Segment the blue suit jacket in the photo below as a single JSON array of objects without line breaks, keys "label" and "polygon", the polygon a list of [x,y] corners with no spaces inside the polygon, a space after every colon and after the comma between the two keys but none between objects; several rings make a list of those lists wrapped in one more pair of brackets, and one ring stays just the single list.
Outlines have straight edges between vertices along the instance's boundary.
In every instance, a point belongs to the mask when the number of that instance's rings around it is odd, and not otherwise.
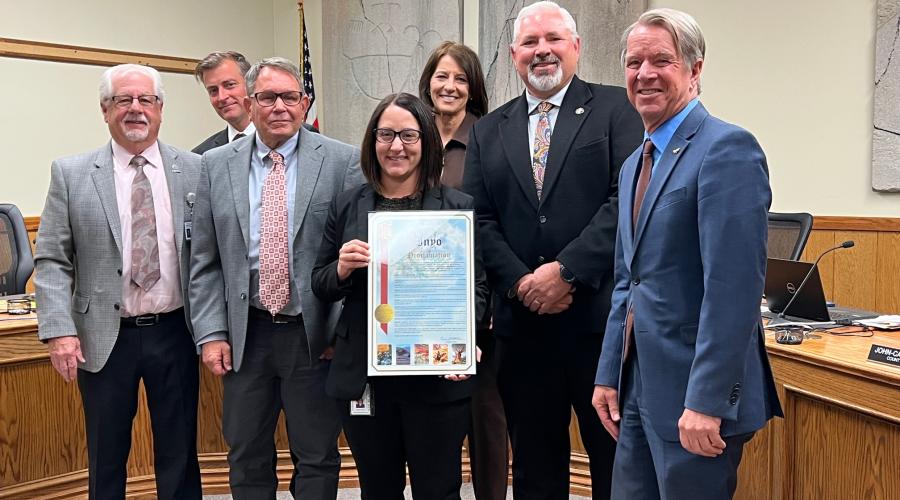
[{"label": "blue suit jacket", "polygon": [[640,360],[642,404],[655,431],[665,440],[678,441],[677,423],[685,408],[722,418],[722,436],[752,432],[764,426],[769,417],[782,415],[764,346],[759,309],[766,267],[767,213],[771,200],[766,159],[755,138],[745,130],[714,118],[699,103],[679,126],[655,167],[634,232],[632,220],[632,206],[641,153],[640,147],[625,161],[620,176],[619,220],[616,246],[615,285],[596,382],[600,385],[619,387],[623,360],[625,318],[629,307],[635,307],[634,347]]}]

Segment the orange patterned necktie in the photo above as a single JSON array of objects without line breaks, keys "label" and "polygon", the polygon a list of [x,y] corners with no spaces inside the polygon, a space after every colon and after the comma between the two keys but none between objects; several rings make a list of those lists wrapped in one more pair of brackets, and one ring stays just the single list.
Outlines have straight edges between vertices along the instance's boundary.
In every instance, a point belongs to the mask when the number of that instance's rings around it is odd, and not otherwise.
[{"label": "orange patterned necktie", "polygon": [[533,176],[537,192],[538,199],[541,198],[546,167],[550,144],[550,139],[552,132],[550,125],[549,111],[555,106],[551,103],[544,101],[538,105],[537,110],[539,114],[537,126],[535,132],[532,156],[532,164]]},{"label": "orange patterned necktie", "polygon": [[290,295],[289,276],[288,223],[286,187],[284,157],[273,149],[268,156],[272,161],[273,165],[264,182],[261,206],[259,261],[259,291],[261,304],[273,315],[279,313],[289,301]]},{"label": "orange patterned necktie", "polygon": [[143,156],[137,155],[130,160],[129,165],[136,168],[136,173],[132,183],[131,204],[132,215],[131,226],[132,247],[131,252],[131,278],[134,283],[146,292],[160,279],[160,268],[156,218],[152,192],[149,180],[144,172],[144,167],[148,162]]}]

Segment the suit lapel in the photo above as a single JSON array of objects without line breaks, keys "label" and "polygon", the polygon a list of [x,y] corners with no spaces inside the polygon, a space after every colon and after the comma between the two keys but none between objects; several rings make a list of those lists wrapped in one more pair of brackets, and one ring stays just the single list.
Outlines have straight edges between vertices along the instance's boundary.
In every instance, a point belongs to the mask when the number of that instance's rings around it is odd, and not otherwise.
[{"label": "suit lapel", "polygon": [[228,143],[228,129],[226,129],[217,134],[214,139],[214,147],[218,147],[224,145]]},{"label": "suit lapel", "polygon": [[295,181],[295,191],[293,224],[291,238],[295,240],[301,227],[312,197],[324,160],[324,156],[319,150],[321,143],[313,133],[307,131],[301,127],[298,139],[296,162],[297,171]]},{"label": "suit lapel", "polygon": [[249,248],[249,214],[250,210],[249,197],[249,174],[253,140],[238,141],[235,146],[231,146],[234,150],[227,163],[229,171],[233,200],[239,223],[245,241],[245,248]]},{"label": "suit lapel", "polygon": [[114,177],[112,151],[110,141],[105,148],[102,148],[95,160],[95,168],[92,174],[92,178],[116,244],[121,255],[122,250],[120,218],[119,217]]},{"label": "suit lapel", "polygon": [[[584,122],[591,113],[591,108],[588,104],[592,97],[589,87],[577,77],[573,77],[560,108],[551,136],[550,145],[542,193],[542,200],[546,200],[549,195],[565,164],[565,160],[575,138]],[[576,109],[581,109],[582,113],[576,113]]]},{"label": "suit lapel", "polygon": [[522,190],[536,211],[539,203],[534,182],[528,143],[529,133],[529,122],[526,98],[523,93],[509,108],[505,113],[505,120],[498,125],[502,144],[510,167]]},{"label": "suit lapel", "polygon": [[163,163],[163,170],[166,180],[169,192],[171,209],[176,245],[179,255],[181,254],[184,234],[182,230],[184,218],[184,208],[182,200],[184,199],[182,171],[178,163],[178,154],[176,150],[167,146],[160,142],[158,143]]},{"label": "suit lapel", "polygon": [[635,250],[638,246],[656,202],[673,171],[689,146],[692,138],[708,115],[702,104],[698,103],[695,109],[691,111],[676,131],[666,147],[653,171],[643,202],[635,230],[634,246]]},{"label": "suit lapel", "polygon": [[424,194],[423,205],[423,210],[440,210],[442,205],[441,192],[441,187],[436,187],[431,189]]},{"label": "suit lapel", "polygon": [[357,206],[356,221],[357,234],[344,235],[348,240],[355,238],[364,241],[368,241],[368,213],[375,210],[375,196],[374,192],[369,185],[361,190]]}]

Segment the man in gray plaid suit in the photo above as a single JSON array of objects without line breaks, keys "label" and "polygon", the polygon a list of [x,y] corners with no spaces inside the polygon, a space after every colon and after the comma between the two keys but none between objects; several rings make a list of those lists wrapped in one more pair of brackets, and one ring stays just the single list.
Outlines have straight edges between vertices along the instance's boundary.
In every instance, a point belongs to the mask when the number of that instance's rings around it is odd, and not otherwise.
[{"label": "man in gray plaid suit", "polygon": [[198,391],[198,359],[188,324],[187,291],[191,202],[199,174],[199,156],[158,142],[164,94],[159,73],[150,67],[123,64],[104,71],[100,87],[100,106],[112,140],[96,150],[52,162],[50,186],[37,237],[35,282],[38,306],[39,338],[48,344],[52,364],[67,382],[77,379],[84,408],[89,466],[89,494],[91,499],[124,499],[133,418],[137,409],[139,381],[144,380],[153,429],[157,495],[161,499],[201,499],[201,489],[196,447]]}]

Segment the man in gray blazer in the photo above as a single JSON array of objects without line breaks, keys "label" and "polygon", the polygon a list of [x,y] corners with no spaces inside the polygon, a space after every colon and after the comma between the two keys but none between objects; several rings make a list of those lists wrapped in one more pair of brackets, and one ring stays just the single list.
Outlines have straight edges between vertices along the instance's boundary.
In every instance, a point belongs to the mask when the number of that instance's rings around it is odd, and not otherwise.
[{"label": "man in gray blazer", "polygon": [[274,470],[274,432],[279,411],[284,410],[291,452],[295,455],[295,499],[335,499],[340,461],[336,443],[340,428],[336,404],[324,395],[324,385],[336,312],[335,307],[319,301],[310,290],[310,276],[333,195],[363,182],[357,149],[301,128],[309,100],[303,93],[299,69],[287,59],[269,58],[256,63],[246,75],[248,95],[244,102],[256,127],[256,134],[204,153],[194,215],[190,294],[195,340],[202,350],[202,361],[215,375],[224,376],[223,434],[229,446],[230,486],[235,499],[274,499],[277,482]]},{"label": "man in gray blazer", "polygon": [[184,237],[191,213],[185,201],[198,181],[200,157],[158,142],[164,94],[159,73],[150,67],[127,64],[106,69],[100,83],[100,105],[112,139],[97,150],[53,161],[49,191],[37,238],[35,279],[40,339],[48,344],[52,364],[67,382],[77,378],[84,408],[89,466],[89,494],[91,499],[124,499],[133,418],[137,409],[139,381],[144,380],[153,429],[157,496],[161,499],[201,499],[201,489],[196,447],[198,391],[197,356],[188,326],[187,285],[190,242]]}]

